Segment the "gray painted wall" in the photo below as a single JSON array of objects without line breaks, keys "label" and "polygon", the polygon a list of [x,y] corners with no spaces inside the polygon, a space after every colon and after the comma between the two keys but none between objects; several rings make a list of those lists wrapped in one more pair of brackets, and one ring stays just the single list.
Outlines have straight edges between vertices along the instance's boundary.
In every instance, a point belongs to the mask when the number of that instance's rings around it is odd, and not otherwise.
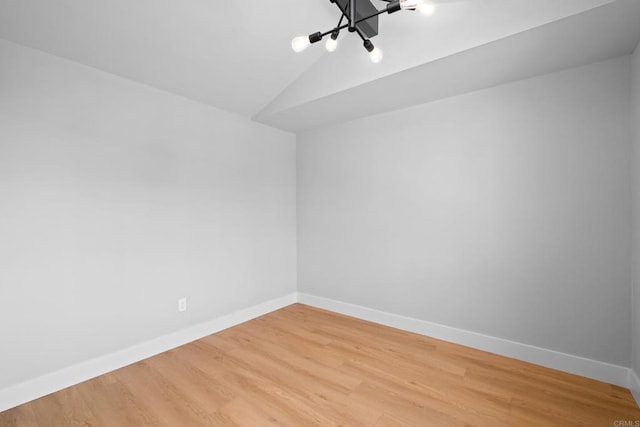
[{"label": "gray painted wall", "polygon": [[629,109],[630,60],[628,56],[298,135],[298,288],[304,292],[624,366],[630,366],[631,307],[630,300],[631,190]]},{"label": "gray painted wall", "polygon": [[[633,316],[632,338],[633,345],[632,368],[635,370],[636,374],[640,374],[640,44],[632,57],[632,128],[634,141],[633,145],[634,151],[633,159],[634,163],[633,208],[634,212],[633,221],[634,226],[633,241]],[[640,390],[637,390],[639,397],[640,395]]]},{"label": "gray painted wall", "polygon": [[[295,136],[200,104],[49,55],[0,41],[0,292],[1,310],[0,389],[25,380],[295,291],[296,287],[295,186]],[[177,298],[188,296],[188,312],[177,312]]]}]

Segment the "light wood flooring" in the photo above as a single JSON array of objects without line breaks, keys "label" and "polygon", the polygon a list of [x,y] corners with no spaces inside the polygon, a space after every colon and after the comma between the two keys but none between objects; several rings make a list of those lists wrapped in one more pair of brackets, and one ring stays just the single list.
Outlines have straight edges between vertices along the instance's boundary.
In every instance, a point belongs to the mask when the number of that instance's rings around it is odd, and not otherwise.
[{"label": "light wood flooring", "polygon": [[447,426],[468,425],[491,426],[616,426],[616,422],[640,422],[640,411],[626,389],[457,345],[301,305],[296,304],[267,315],[26,404],[0,414],[0,426],[131,426],[142,425],[183,426],[246,426],[255,427],[276,425],[299,426]]}]

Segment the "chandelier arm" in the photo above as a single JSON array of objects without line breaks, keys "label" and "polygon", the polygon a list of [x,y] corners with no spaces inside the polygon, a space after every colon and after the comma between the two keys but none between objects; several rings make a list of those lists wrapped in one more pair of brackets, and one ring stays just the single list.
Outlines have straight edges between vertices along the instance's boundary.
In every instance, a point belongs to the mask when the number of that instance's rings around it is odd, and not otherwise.
[{"label": "chandelier arm", "polygon": [[387,9],[381,9],[383,10],[378,10],[378,11],[366,17],[356,20],[355,24],[365,21],[374,17],[380,15],[384,13],[387,13]]},{"label": "chandelier arm", "polygon": [[361,30],[358,28],[356,28],[356,31],[358,35],[359,35],[363,42],[367,40],[367,38],[363,35]]},{"label": "chandelier arm", "polygon": [[[314,41],[319,41],[323,37],[330,34],[334,31],[339,31],[349,27],[350,23],[346,23],[322,33],[317,33],[318,38]],[[355,22],[356,25],[361,22],[363,22],[371,18],[387,12],[384,8],[383,10],[379,10],[375,13],[357,20]],[[359,29],[354,30],[359,33]],[[359,34],[361,37],[363,35]],[[313,35],[316,36],[316,34]]]},{"label": "chandelier arm", "polygon": [[[381,10],[377,10],[377,12],[373,13],[370,15],[359,19],[355,21],[356,26],[359,23],[363,22],[374,17],[388,12],[386,8]],[[350,25],[350,22],[349,24],[345,24],[336,29],[342,29]]]},{"label": "chandelier arm", "polygon": [[347,13],[347,12],[349,9],[350,0],[347,0],[347,1],[344,8],[342,8],[337,2],[336,4],[338,7],[343,13],[345,16]]},{"label": "chandelier arm", "polygon": [[321,33],[321,37],[323,37],[330,34],[335,31],[339,31],[348,27],[348,24],[344,24],[338,27],[334,28],[333,28],[325,32]]}]

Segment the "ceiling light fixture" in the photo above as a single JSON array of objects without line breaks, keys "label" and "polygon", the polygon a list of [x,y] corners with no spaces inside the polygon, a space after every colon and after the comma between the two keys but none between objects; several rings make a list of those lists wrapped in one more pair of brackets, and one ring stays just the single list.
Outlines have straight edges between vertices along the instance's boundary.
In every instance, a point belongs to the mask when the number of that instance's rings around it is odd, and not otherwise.
[{"label": "ceiling light fixture", "polygon": [[[341,16],[337,26],[326,32],[317,32],[307,36],[300,36],[293,39],[291,45],[294,52],[300,52],[304,50],[310,45],[321,40],[326,36],[330,35],[325,46],[328,52],[332,52],[336,50],[338,44],[337,39],[341,30],[346,28],[350,32],[355,32],[362,39],[364,47],[368,52],[372,62],[377,63],[381,61],[383,57],[382,51],[373,45],[370,39],[378,34],[378,16],[384,13],[390,14],[402,10],[417,10],[425,15],[430,16],[435,12],[435,4],[430,0],[382,0],[388,3],[385,9],[379,10],[368,0],[328,0],[340,9]],[[348,22],[343,24],[345,17]]]}]

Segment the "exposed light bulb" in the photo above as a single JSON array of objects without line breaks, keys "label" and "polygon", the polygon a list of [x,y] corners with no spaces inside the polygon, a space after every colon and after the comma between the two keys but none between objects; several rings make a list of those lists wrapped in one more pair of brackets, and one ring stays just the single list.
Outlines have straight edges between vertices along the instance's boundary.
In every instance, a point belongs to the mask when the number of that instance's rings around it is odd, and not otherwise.
[{"label": "exposed light bulb", "polygon": [[374,63],[378,63],[382,60],[383,56],[383,52],[378,48],[374,46],[374,45],[369,39],[365,39],[363,44],[365,49],[369,52],[370,60]]},{"label": "exposed light bulb", "polygon": [[327,51],[331,52],[335,51],[338,45],[337,38],[339,34],[339,30],[333,31],[330,37],[327,41],[325,45]]},{"label": "exposed light bulb", "polygon": [[418,6],[420,2],[420,0],[399,0],[400,8],[404,10],[415,10]]},{"label": "exposed light bulb", "polygon": [[433,1],[429,0],[423,0],[418,2],[417,9],[422,15],[430,17],[431,16],[436,12],[437,6]]},{"label": "exposed light bulb", "polygon": [[370,52],[369,51],[370,60],[374,63],[380,63],[383,58],[383,54],[382,50],[376,47]]},{"label": "exposed light bulb", "polygon": [[400,8],[404,10],[418,10],[422,14],[426,16],[431,16],[435,13],[436,9],[436,4],[431,0],[399,0]]},{"label": "exposed light bulb", "polygon": [[298,36],[293,39],[291,43],[291,46],[294,52],[298,53],[303,51],[304,50],[310,45],[310,41],[308,36]]},{"label": "exposed light bulb", "polygon": [[338,43],[336,39],[329,38],[326,43],[325,46],[327,51],[332,52],[334,52],[337,48]]}]

